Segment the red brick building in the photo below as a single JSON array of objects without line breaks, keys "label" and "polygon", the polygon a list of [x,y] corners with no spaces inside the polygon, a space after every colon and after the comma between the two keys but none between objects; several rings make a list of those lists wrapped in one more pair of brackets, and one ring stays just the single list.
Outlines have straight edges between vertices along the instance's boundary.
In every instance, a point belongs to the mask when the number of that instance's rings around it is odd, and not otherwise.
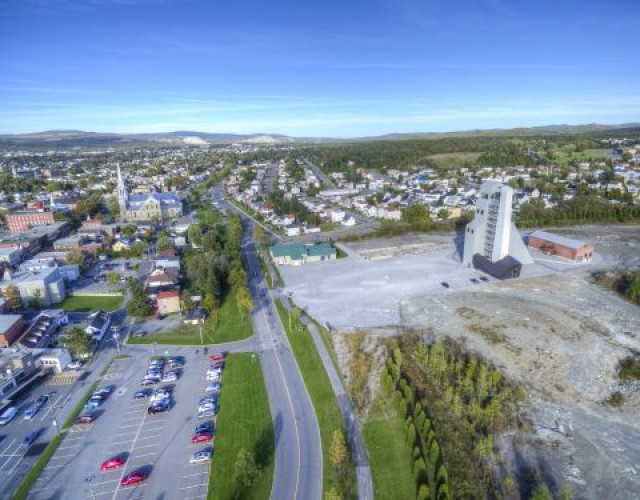
[{"label": "red brick building", "polygon": [[49,225],[55,223],[53,212],[47,211],[20,211],[9,214],[5,216],[7,228],[11,232],[18,232],[27,231],[34,226]]},{"label": "red brick building", "polygon": [[2,314],[0,317],[0,347],[8,347],[14,344],[21,336],[24,330],[24,321],[21,315],[9,314]]},{"label": "red brick building", "polygon": [[554,255],[576,262],[587,262],[591,261],[593,255],[594,247],[581,241],[550,233],[543,231],[535,231],[529,237],[527,245],[549,255]]}]

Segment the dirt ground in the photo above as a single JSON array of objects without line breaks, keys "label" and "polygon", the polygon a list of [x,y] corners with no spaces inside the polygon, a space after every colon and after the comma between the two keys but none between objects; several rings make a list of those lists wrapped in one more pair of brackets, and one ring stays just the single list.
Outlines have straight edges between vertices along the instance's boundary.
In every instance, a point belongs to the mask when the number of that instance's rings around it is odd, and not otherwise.
[{"label": "dirt ground", "polygon": [[[328,283],[338,286],[343,282],[352,288],[361,283],[377,289],[383,288],[396,299],[395,303],[365,298],[370,293],[365,285],[359,298],[355,291],[342,295],[337,312],[338,324],[352,327],[367,326],[377,335],[397,334],[392,322],[419,329],[427,337],[446,335],[460,339],[466,346],[499,366],[512,378],[528,388],[529,401],[523,409],[533,421],[531,433],[504,436],[499,445],[506,459],[506,469],[516,472],[523,481],[532,474],[557,487],[569,483],[574,491],[574,498],[597,499],[640,499],[640,384],[619,385],[615,370],[618,360],[640,349],[640,309],[593,283],[589,275],[596,269],[621,267],[640,268],[640,226],[585,226],[554,232],[593,243],[600,257],[589,267],[572,267],[537,256],[537,267],[524,278],[503,282],[492,280],[473,285],[467,283],[471,275],[448,264],[435,269],[429,268],[429,259],[451,257],[452,247],[443,249],[441,237],[430,254],[394,257],[377,263],[344,261],[337,269],[324,268],[313,283],[315,287]],[[627,399],[620,411],[602,402],[619,389]],[[318,320],[332,322],[332,303],[310,308],[321,313]],[[299,290],[310,306],[315,306],[314,295],[300,285]],[[434,284],[446,279],[455,285],[444,290]],[[418,285],[420,276],[429,276],[430,284],[422,289]],[[386,249],[388,241],[377,245]]]}]

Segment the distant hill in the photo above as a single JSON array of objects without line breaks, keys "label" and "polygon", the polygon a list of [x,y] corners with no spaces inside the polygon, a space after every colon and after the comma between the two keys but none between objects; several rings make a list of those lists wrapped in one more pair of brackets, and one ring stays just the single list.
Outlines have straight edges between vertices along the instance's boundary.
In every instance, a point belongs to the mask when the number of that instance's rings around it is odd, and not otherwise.
[{"label": "distant hill", "polygon": [[609,135],[613,133],[621,133],[640,134],[640,123],[627,123],[615,125],[595,124],[571,125],[563,124],[523,128],[503,129],[477,129],[462,131],[436,132],[396,133],[377,136],[350,138],[333,138],[293,137],[281,134],[260,133],[252,134],[212,133],[193,131],[181,131],[158,133],[125,134],[90,132],[75,130],[53,130],[33,133],[0,135],[0,147],[39,147],[43,148],[98,147],[154,146],[205,145],[222,145],[235,143],[264,144],[329,143],[386,140],[399,140],[473,136],[519,136],[588,134]]}]

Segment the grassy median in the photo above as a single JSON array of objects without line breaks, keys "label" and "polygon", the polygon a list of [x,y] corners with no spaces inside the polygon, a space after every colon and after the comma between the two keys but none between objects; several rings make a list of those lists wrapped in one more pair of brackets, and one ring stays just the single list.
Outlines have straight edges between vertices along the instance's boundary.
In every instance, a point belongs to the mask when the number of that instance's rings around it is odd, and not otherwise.
[{"label": "grassy median", "polygon": [[331,464],[330,456],[334,430],[341,430],[345,433],[342,417],[335,394],[314,343],[309,333],[301,323],[289,325],[289,313],[286,308],[279,300],[275,302],[283,325],[287,334],[317,416],[320,430],[323,456],[323,490],[327,493],[330,489],[335,488],[342,492],[342,498],[349,499],[357,497],[357,490],[355,470],[349,456],[348,471],[341,477]]},{"label": "grassy median", "polygon": [[[209,479],[208,500],[265,499],[270,497],[274,469],[275,447],[274,433],[266,389],[264,382],[259,358],[251,354],[232,354],[226,358],[220,402],[220,411],[217,417],[217,425],[211,474]],[[261,472],[254,484],[248,488],[241,487],[235,480],[235,466],[238,454],[242,448],[254,453]]]}]

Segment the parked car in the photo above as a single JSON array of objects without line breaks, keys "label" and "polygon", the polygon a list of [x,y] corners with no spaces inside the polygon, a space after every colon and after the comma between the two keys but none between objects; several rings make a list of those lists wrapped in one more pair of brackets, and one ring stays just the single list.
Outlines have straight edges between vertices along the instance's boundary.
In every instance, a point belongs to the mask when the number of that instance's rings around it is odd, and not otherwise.
[{"label": "parked car", "polygon": [[213,408],[199,408],[197,414],[197,418],[202,418],[211,417],[215,416],[215,412]]},{"label": "parked car", "polygon": [[218,354],[217,354],[209,356],[209,359],[212,361],[222,361],[225,359],[225,355],[224,353],[220,353]]},{"label": "parked car", "polygon": [[103,462],[100,466],[100,470],[105,471],[113,470],[122,467],[127,461],[122,457],[117,456],[109,459]]},{"label": "parked car", "polygon": [[36,440],[38,433],[37,431],[33,431],[29,433],[24,437],[22,445],[29,446]]},{"label": "parked car", "polygon": [[194,433],[197,434],[202,432],[206,432],[213,433],[214,426],[213,421],[207,421],[202,423],[197,426]]},{"label": "parked car", "polygon": [[148,408],[147,413],[150,415],[154,415],[152,414],[167,412],[169,409],[169,407],[162,405],[153,405]]},{"label": "parked car", "polygon": [[122,478],[120,482],[120,486],[124,487],[134,485],[140,483],[144,481],[148,478],[148,473],[144,471],[135,471],[126,475]]},{"label": "parked car", "polygon": [[76,370],[80,369],[83,365],[83,362],[79,360],[75,361],[74,361],[68,364],[67,367],[70,370]]},{"label": "parked car", "polygon": [[205,388],[205,392],[209,393],[212,392],[216,392],[220,390],[220,386],[219,382],[216,381],[216,382],[208,384]]},{"label": "parked car", "polygon": [[17,409],[14,407],[10,407],[1,415],[0,416],[0,425],[6,425],[15,417],[17,413]]},{"label": "parked car", "polygon": [[191,464],[196,464],[210,461],[212,456],[212,452],[207,450],[208,451],[202,451],[196,452],[191,456],[190,461]]},{"label": "parked car", "polygon": [[86,412],[81,414],[74,420],[74,424],[82,425],[83,424],[89,424],[93,423],[94,419],[94,414],[90,412]]},{"label": "parked car", "polygon": [[148,398],[152,396],[153,392],[151,389],[145,389],[138,391],[134,394],[134,398],[137,399],[144,399]]},{"label": "parked car", "polygon": [[203,432],[204,433],[199,433],[194,435],[191,440],[192,445],[193,444],[197,444],[211,441],[213,437],[212,438],[212,434]]}]

